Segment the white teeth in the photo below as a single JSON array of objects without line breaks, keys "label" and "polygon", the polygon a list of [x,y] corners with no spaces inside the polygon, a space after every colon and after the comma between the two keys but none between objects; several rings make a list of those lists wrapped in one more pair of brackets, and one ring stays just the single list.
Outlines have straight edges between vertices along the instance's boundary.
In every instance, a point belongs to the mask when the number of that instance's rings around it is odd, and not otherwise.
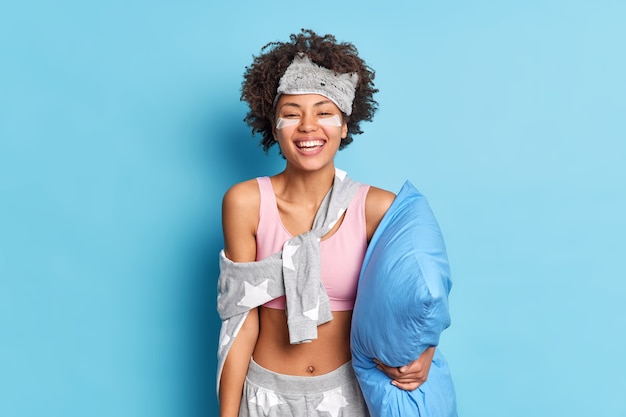
[{"label": "white teeth", "polygon": [[313,140],[309,141],[301,141],[297,143],[297,146],[300,148],[307,148],[321,146],[325,143],[324,142],[319,140]]}]

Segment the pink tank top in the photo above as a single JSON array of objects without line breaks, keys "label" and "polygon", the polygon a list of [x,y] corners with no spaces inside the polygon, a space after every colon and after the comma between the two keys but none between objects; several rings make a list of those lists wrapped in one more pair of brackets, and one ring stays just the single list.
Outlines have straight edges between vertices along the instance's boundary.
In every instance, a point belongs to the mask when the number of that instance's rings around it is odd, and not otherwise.
[{"label": "pink tank top", "polygon": [[[359,275],[363,260],[367,247],[367,237],[365,215],[365,200],[369,189],[369,185],[362,185],[355,195],[347,210],[342,223],[337,231],[330,237],[321,241],[321,281],[327,291],[332,311],[339,311],[352,310],[354,306]],[[282,250],[284,243],[293,237],[282,224],[278,210],[275,194],[269,177],[258,177],[257,181],[259,186],[261,198],[259,221],[256,236],[257,251],[256,260],[260,260]],[[285,297],[281,296],[263,305],[267,308],[285,309]]]}]

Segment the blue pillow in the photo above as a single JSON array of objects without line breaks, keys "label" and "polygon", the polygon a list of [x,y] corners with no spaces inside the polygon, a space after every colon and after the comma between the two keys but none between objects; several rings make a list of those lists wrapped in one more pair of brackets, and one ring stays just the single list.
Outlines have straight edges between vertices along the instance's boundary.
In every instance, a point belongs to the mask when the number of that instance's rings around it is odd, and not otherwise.
[{"label": "blue pillow", "polygon": [[374,357],[387,365],[398,367],[414,361],[428,347],[438,345],[440,333],[450,325],[448,306],[448,296],[451,286],[450,275],[445,246],[438,224],[424,196],[408,181],[404,185],[380,223],[370,243],[363,262],[352,321],[351,344],[354,368],[369,410],[372,417],[416,416],[425,417],[452,417],[457,415],[455,394],[447,363],[437,347],[430,369],[427,381],[414,391],[405,391],[395,387],[387,376],[376,368]]}]

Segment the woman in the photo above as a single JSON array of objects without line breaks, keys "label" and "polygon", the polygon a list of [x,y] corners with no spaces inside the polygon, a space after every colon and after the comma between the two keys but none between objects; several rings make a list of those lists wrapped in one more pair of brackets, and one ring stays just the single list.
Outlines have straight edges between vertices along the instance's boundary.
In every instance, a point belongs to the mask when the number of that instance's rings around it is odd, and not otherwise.
[{"label": "woman", "polygon": [[[245,71],[241,97],[251,107],[246,120],[255,133],[261,133],[264,151],[277,143],[286,163],[283,171],[273,176],[249,180],[235,185],[225,194],[223,202],[223,228],[225,245],[221,261],[219,311],[224,321],[220,338],[220,377],[218,381],[221,416],[325,416],[367,416],[367,410],[350,364],[350,327],[359,273],[367,244],[395,196],[391,192],[354,182],[334,165],[335,153],[353,141],[352,135],[361,133],[360,122],[372,120],[377,104],[374,100],[374,73],[358,55],[353,44],[336,42],[332,35],[319,36],[310,30],[291,35],[290,42],[271,42]],[[413,390],[426,380],[435,348],[429,348],[416,361],[400,368],[377,365],[399,389]]]}]

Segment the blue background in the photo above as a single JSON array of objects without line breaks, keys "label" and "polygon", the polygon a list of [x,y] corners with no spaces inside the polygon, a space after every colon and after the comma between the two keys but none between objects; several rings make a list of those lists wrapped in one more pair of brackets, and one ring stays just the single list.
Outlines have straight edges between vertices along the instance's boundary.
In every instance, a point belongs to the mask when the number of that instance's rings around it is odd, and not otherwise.
[{"label": "blue background", "polygon": [[626,416],[626,276],[624,269],[626,222],[626,76],[626,5],[623,1],[331,2],[100,1],[23,1],[0,5],[0,416],[216,416],[215,377],[218,322],[215,306],[218,251],[222,245],[220,218],[221,195],[234,182],[279,171],[283,163],[274,150],[266,157],[242,121],[246,107],[238,101],[242,71],[266,42],[284,39],[304,26],[354,43],[377,74],[379,113],[352,145],[339,154],[337,164],[355,179],[395,191],[409,178],[429,199],[446,237],[453,274],[452,327],[443,334],[441,347],[454,373],[460,416]]}]

